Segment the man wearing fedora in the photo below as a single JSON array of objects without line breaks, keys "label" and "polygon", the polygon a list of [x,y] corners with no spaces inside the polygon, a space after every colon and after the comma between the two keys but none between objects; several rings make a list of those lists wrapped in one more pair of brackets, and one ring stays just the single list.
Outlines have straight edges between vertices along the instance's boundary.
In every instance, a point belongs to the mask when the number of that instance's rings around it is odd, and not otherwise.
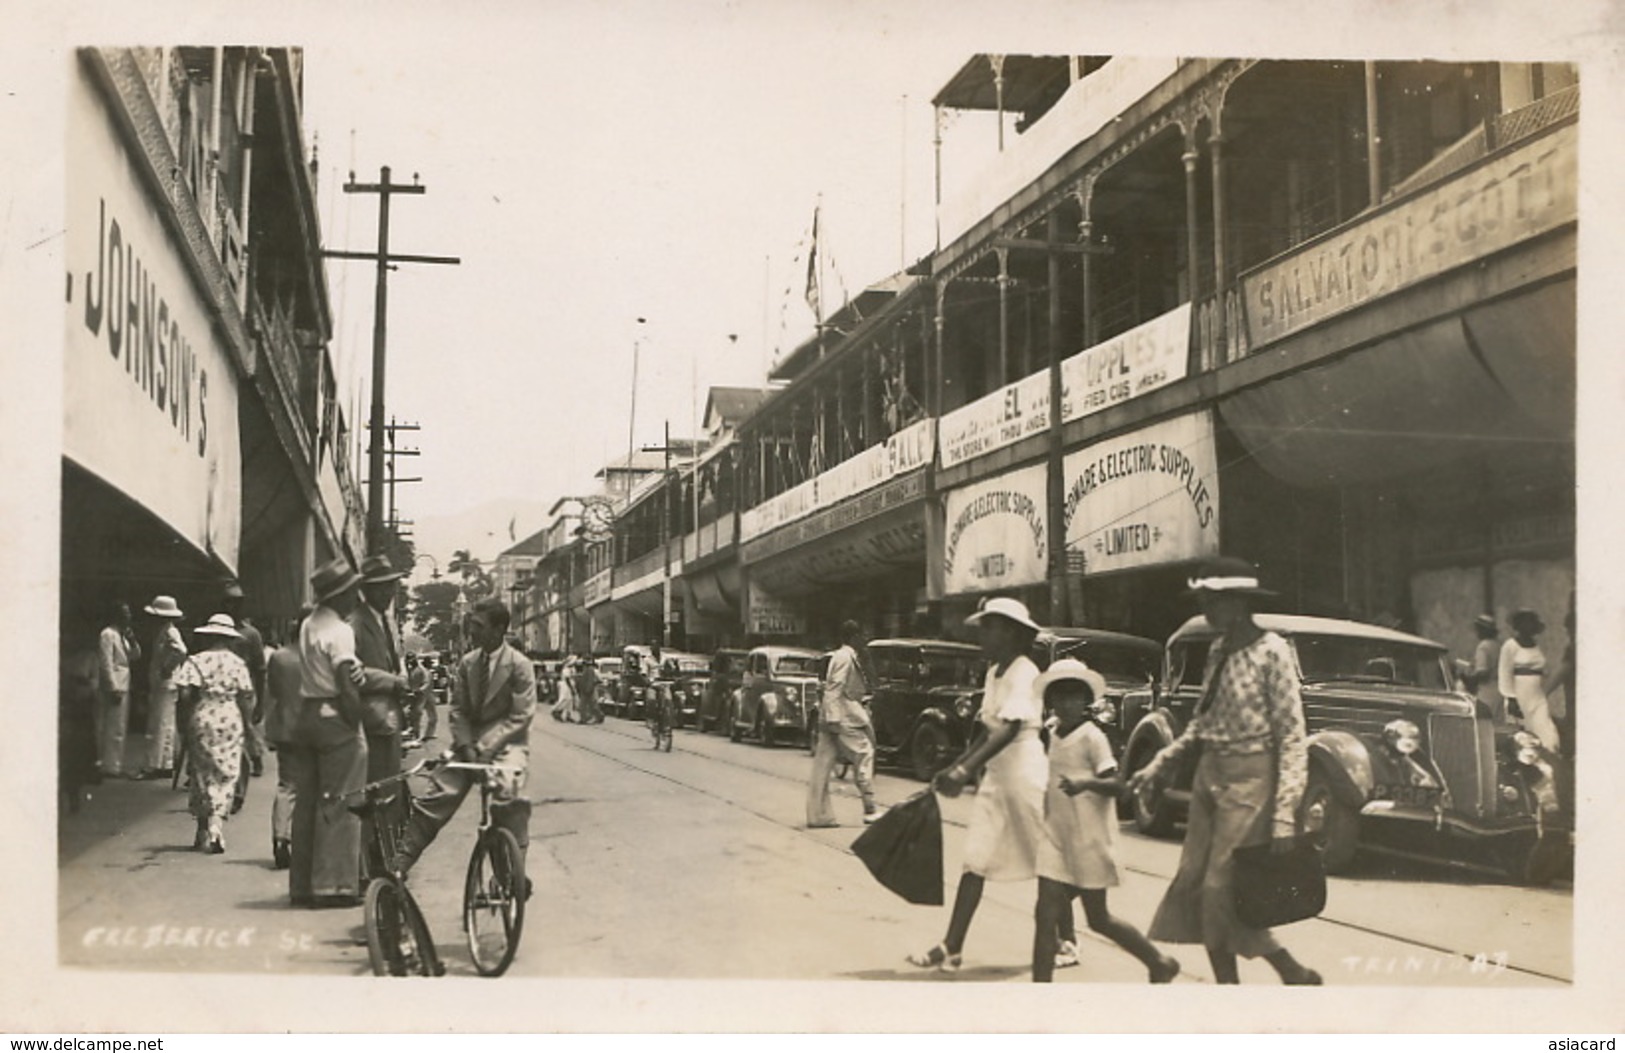
[{"label": "man wearing fedora", "polygon": [[[493,820],[514,835],[523,853],[528,845],[529,800],[522,794],[528,773],[528,734],[537,703],[535,672],[529,658],[504,641],[511,617],[505,604],[491,597],[476,602],[469,619],[469,630],[475,646],[458,662],[453,679],[453,699],[450,720],[453,759],[498,765],[492,811]],[[434,774],[430,791],[412,801],[411,822],[401,848],[404,866],[410,867],[455,813],[475,780],[467,769],[442,769]]]},{"label": "man wearing fedora", "polygon": [[346,619],[358,601],[362,577],[342,556],[320,567],[310,579],[316,606],[299,628],[300,708],[291,728],[287,759],[294,791],[289,877],[290,897],[295,906],[340,906],[358,903],[360,890],[361,826],[359,817],[350,811],[348,797],[363,787],[367,766],[367,746],[362,730],[362,705],[358,689],[361,676],[354,632]]},{"label": "man wearing fedora", "polygon": [[[384,555],[367,555],[362,564],[361,603],[357,603],[347,619],[355,638],[355,653],[363,669],[360,689],[362,724],[367,743],[366,781],[373,782],[399,774],[401,770],[402,698],[408,686],[401,668],[399,645],[390,611],[404,572],[396,571]],[[362,845],[368,848],[372,844],[369,819],[362,822]],[[381,870],[380,861],[368,860],[369,866]]]},{"label": "man wearing fedora", "polygon": [[167,778],[173,774],[177,763],[177,690],[173,677],[188,653],[177,623],[185,616],[172,596],[158,595],[143,611],[160,622],[150,649],[148,677],[146,762],[140,778]]}]

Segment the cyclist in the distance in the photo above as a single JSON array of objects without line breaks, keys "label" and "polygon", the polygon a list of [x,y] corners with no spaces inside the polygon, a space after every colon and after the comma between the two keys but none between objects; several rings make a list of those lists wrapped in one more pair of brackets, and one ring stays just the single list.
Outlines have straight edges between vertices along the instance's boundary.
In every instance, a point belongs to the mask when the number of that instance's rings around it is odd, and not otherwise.
[{"label": "cyclist in the distance", "polygon": [[[528,846],[529,800],[522,794],[528,772],[528,733],[537,703],[535,676],[530,659],[504,641],[511,620],[507,607],[497,599],[484,599],[475,604],[468,623],[475,648],[461,658],[452,673],[452,703],[449,721],[452,737],[452,760],[494,764],[502,770],[494,774],[493,821],[513,833],[522,852]],[[478,775],[465,769],[442,769],[433,774],[431,790],[413,800],[411,820],[402,844],[403,869],[409,868],[458,809]]]}]

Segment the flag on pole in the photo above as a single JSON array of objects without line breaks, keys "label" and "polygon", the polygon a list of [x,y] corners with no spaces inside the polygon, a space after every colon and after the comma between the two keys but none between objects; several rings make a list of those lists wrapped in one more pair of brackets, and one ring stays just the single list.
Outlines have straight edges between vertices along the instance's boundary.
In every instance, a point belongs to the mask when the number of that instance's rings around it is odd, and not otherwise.
[{"label": "flag on pole", "polygon": [[818,274],[818,233],[819,207],[815,205],[815,209],[812,226],[811,245],[809,249],[805,293],[805,298],[817,321],[822,320]]}]

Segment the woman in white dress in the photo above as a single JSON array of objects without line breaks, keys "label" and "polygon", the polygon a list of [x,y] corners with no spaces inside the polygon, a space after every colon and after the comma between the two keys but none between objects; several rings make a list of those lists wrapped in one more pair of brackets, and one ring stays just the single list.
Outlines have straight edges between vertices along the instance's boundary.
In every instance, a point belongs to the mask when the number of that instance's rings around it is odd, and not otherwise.
[{"label": "woman in white dress", "polygon": [[1498,672],[1499,688],[1508,701],[1508,711],[1517,708],[1524,727],[1538,737],[1547,749],[1557,751],[1560,745],[1560,735],[1550,711],[1547,695],[1547,660],[1538,643],[1538,637],[1545,629],[1544,622],[1534,610],[1521,607],[1508,618],[1514,635],[1502,645]]},{"label": "woman in white dress", "polygon": [[1043,706],[1034,686],[1040,672],[1028,654],[1039,629],[1024,604],[1012,598],[999,597],[989,600],[965,622],[980,629],[982,647],[989,660],[979,720],[988,734],[934,780],[934,788],[948,797],[957,796],[975,772],[982,769],[965,844],[963,871],[944,940],[923,953],[909,955],[910,963],[951,973],[960,969],[963,945],[986,881],[1034,880],[1038,846],[1045,837],[1043,807],[1048,764],[1040,736]]}]

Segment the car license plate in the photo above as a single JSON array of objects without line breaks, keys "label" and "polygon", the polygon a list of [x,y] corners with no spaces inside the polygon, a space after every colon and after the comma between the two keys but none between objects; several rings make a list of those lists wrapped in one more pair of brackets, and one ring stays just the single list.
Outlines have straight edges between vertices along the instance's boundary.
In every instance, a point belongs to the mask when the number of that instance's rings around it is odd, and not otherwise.
[{"label": "car license plate", "polygon": [[1398,804],[1431,807],[1437,805],[1441,797],[1441,789],[1437,787],[1405,785],[1379,785],[1374,788],[1373,798],[1390,800]]}]

